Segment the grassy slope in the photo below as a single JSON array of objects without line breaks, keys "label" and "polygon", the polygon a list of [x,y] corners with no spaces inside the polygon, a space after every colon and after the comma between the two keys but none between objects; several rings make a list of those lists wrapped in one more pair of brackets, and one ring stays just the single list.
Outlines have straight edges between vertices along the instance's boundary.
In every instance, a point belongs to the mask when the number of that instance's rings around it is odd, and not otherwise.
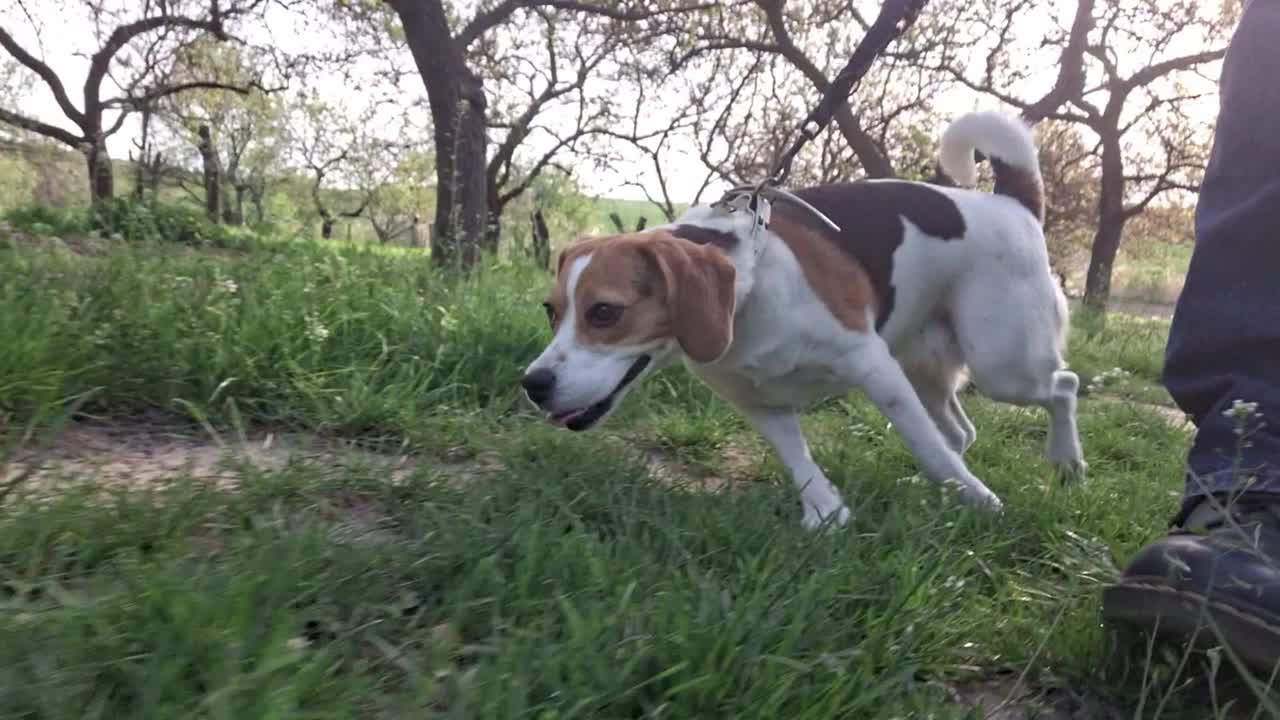
[{"label": "grassy slope", "polygon": [[[1168,690],[1165,717],[1206,717],[1204,686],[1173,679],[1163,664],[1128,670],[1098,621],[1098,587],[1139,544],[1159,532],[1176,501],[1185,436],[1139,406],[1083,400],[1080,421],[1092,477],[1080,488],[1056,488],[1040,455],[1044,416],[965,400],[980,433],[969,463],[1007,502],[1000,519],[957,508],[914,478],[912,458],[879,416],[859,398],[828,403],[806,417],[818,460],[848,496],[858,516],[850,530],[818,538],[799,530],[797,501],[773,458],[734,415],[678,368],[650,380],[603,433],[579,436],[552,431],[524,412],[513,384],[520,368],[546,338],[537,300],[546,278],[525,268],[489,268],[467,283],[437,277],[414,253],[277,243],[250,254],[201,255],[153,246],[92,259],[21,248],[0,249],[0,416],[12,442],[77,399],[86,413],[120,418],[140,410],[176,411],[214,422],[299,426],[395,446],[406,440],[428,458],[444,450],[495,453],[502,465],[493,477],[460,484],[439,481],[429,462],[408,483],[388,484],[377,470],[298,463],[274,474],[242,469],[239,493],[180,480],[151,494],[68,492],[48,502],[16,494],[0,519],[0,708],[16,717],[437,717],[482,718],[765,717],[816,718],[969,717],[939,682],[1010,670],[1041,687],[1065,678],[1127,712],[1148,716]],[[1119,318],[1089,340],[1082,325],[1073,337],[1071,362],[1088,379],[1115,366],[1130,372],[1120,391],[1153,397],[1165,325]],[[720,468],[730,456],[747,458],[745,480],[726,493],[691,492],[653,481],[637,447],[655,448],[695,467]],[[335,518],[353,504],[377,507],[392,535],[390,542],[352,543],[335,531]]]},{"label": "grassy slope", "polygon": [[[648,226],[653,226],[665,221],[665,218],[656,205],[646,201],[599,197],[590,199],[594,206],[593,223],[598,230],[609,232],[614,232],[614,226],[609,214],[613,212],[618,213],[627,229],[633,229],[641,217],[646,218]],[[682,210],[685,206],[678,206],[677,211]]]}]

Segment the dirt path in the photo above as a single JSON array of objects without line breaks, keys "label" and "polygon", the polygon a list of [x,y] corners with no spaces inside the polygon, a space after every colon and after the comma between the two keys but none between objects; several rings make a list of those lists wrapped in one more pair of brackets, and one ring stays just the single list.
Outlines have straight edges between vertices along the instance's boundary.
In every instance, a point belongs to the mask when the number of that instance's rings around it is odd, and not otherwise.
[{"label": "dirt path", "polygon": [[1141,316],[1168,319],[1172,318],[1175,306],[1170,303],[1151,302],[1135,300],[1113,299],[1109,304],[1109,311]]},{"label": "dirt path", "polygon": [[69,426],[45,447],[20,453],[5,467],[0,467],[0,487],[25,474],[24,489],[48,489],[64,478],[95,478],[101,485],[134,489],[152,486],[177,477],[185,476],[232,488],[240,474],[236,466],[246,464],[260,470],[278,470],[292,459],[321,460],[335,468],[355,462],[383,466],[392,480],[404,479],[417,465],[411,456],[372,452],[341,441],[303,433],[280,434],[257,431],[243,440],[213,437],[187,428],[137,423],[116,424],[76,423]]},{"label": "dirt path", "polygon": [[[21,478],[23,490],[50,491],[63,479],[93,479],[104,487],[136,489],[152,487],[179,477],[189,477],[228,488],[234,487],[245,464],[260,471],[279,470],[292,460],[312,461],[331,469],[359,464],[383,468],[391,482],[402,481],[426,462],[449,479],[464,480],[491,474],[502,467],[491,453],[428,456],[370,451],[349,441],[307,433],[277,433],[257,431],[245,438],[215,437],[192,428],[161,424],[80,422],[69,425],[45,447],[20,453],[6,465],[0,465],[0,489]],[[647,439],[612,434],[609,441],[627,445],[640,451],[655,480],[715,490],[756,478],[758,452],[731,444],[706,462],[686,463]],[[1179,429],[1192,429],[1183,414],[1174,408],[1114,398],[1094,396],[1087,403],[1122,404],[1153,414]]]}]

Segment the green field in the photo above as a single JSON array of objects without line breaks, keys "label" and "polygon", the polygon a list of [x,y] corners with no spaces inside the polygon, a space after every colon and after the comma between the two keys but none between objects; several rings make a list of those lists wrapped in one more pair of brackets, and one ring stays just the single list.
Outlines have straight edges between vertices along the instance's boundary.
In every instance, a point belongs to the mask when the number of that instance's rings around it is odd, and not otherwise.
[{"label": "green field", "polygon": [[[1272,711],[1208,657],[1135,646],[1099,625],[1099,589],[1138,546],[1162,531],[1177,502],[1187,434],[1157,383],[1166,322],[1114,315],[1104,328],[1077,322],[1069,359],[1086,384],[1079,420],[1091,476],[1079,487],[1059,487],[1041,457],[1045,417],[965,396],[979,435],[968,462],[1007,503],[1001,517],[959,507],[917,477],[912,457],[871,406],[856,396],[823,404],[804,418],[817,458],[856,511],[850,528],[820,536],[800,530],[798,502],[777,461],[736,415],[678,367],[651,378],[602,431],[578,436],[551,429],[529,412],[515,382],[548,334],[539,301],[549,279],[541,269],[490,263],[465,280],[436,274],[419,250],[248,238],[218,247],[139,242],[86,246],[9,232],[0,241],[0,476],[7,476],[0,513],[0,716],[20,718],[978,718],[995,706],[1063,708],[1067,717],[1225,717],[1227,706]],[[215,469],[140,469],[160,446],[225,451],[227,463]]]},{"label": "green field", "polygon": [[[658,225],[667,221],[659,207],[647,201],[600,197],[592,199],[592,224],[596,231],[613,232],[615,227],[609,215],[616,212],[621,218],[625,227],[629,230],[635,228],[642,217],[646,220],[648,226]],[[679,205],[677,211],[681,211],[688,205]]]}]

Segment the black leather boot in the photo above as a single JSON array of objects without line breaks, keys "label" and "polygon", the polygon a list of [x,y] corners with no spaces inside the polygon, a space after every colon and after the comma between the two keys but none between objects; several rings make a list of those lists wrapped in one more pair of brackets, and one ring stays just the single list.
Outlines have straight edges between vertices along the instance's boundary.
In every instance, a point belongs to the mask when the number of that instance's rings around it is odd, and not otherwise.
[{"label": "black leather boot", "polygon": [[1118,581],[1103,590],[1103,618],[1110,624],[1125,624],[1166,639],[1182,641],[1193,640],[1198,647],[1227,646],[1255,671],[1268,676],[1280,659],[1280,498],[1241,496],[1224,508],[1218,500],[1201,501],[1179,528],[1139,550]]}]

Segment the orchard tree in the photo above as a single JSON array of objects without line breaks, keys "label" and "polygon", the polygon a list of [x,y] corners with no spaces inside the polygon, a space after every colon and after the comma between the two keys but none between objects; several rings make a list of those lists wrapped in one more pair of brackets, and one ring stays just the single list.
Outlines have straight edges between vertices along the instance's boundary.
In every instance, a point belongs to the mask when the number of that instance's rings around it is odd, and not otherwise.
[{"label": "orchard tree", "polygon": [[[35,36],[53,31],[38,20],[20,0],[12,0],[0,23],[0,48],[32,74],[53,97],[69,125],[49,123],[6,105],[0,108],[0,122],[56,140],[82,154],[87,164],[91,197],[96,203],[114,194],[114,175],[106,144],[107,139],[120,130],[130,115],[173,95],[199,89],[247,93],[258,81],[231,84],[209,77],[178,78],[171,73],[178,55],[198,39],[232,40],[237,27],[261,14],[268,0],[148,0],[130,2],[103,0],[61,0],[38,8],[43,13],[87,14],[93,23],[96,46],[88,52],[88,68],[83,79],[61,78],[49,63],[42,49],[19,41],[18,23],[24,18]],[[77,104],[67,87],[81,87]]]},{"label": "orchard tree", "polygon": [[[1195,0],[1104,0],[1094,9],[1092,0],[1076,0],[1076,23],[1070,29],[1058,28],[1042,43],[1066,58],[1069,48],[1079,48],[1080,70],[1072,82],[1062,83],[1051,107],[1021,98],[1016,89],[1034,84],[1040,56],[1030,43],[1035,12],[1053,14],[1054,5],[1007,1],[997,13],[977,12],[968,20],[987,44],[984,71],[979,77],[957,63],[951,67],[952,75],[968,86],[1021,110],[1029,120],[1048,118],[1073,124],[1087,131],[1099,164],[1096,224],[1085,282],[1084,303],[1093,309],[1104,310],[1110,296],[1112,272],[1126,223],[1170,191],[1196,192],[1206,157],[1206,126],[1192,117],[1193,105],[1214,90],[1209,66],[1223,57],[1232,14]],[[1088,23],[1078,22],[1087,13]]]},{"label": "orchard tree", "polygon": [[372,188],[365,214],[379,242],[384,244],[398,241],[406,235],[410,236],[410,244],[415,244],[420,224],[427,216],[434,203],[434,190],[429,186],[434,165],[423,151],[407,150],[395,153],[385,159],[393,164],[390,173],[379,172],[375,163],[365,164],[370,174],[362,180]]},{"label": "orchard tree", "polygon": [[548,168],[571,174],[559,160],[564,154],[585,155],[584,143],[603,137],[616,122],[619,86],[616,74],[617,54],[624,46],[641,44],[654,35],[655,30],[626,31],[609,18],[544,7],[517,10],[506,24],[484,36],[472,46],[476,65],[492,86],[489,125],[494,144],[486,169],[487,221],[485,251],[497,251],[504,210],[526,192]]},{"label": "orchard tree", "polygon": [[[222,200],[214,206],[217,219],[231,225],[244,224],[246,200],[253,202],[258,223],[263,220],[262,200],[270,174],[281,158],[283,148],[285,116],[280,94],[255,89],[243,95],[213,90],[198,89],[168,97],[161,104],[160,114],[181,146],[176,153],[190,162],[194,153],[199,155],[202,167],[214,163],[218,169],[218,184],[213,190]],[[253,85],[253,73],[248,67],[253,64],[240,47],[203,42],[193,45],[184,52],[180,66],[182,75],[211,77],[227,85]],[[209,139],[207,145],[203,138],[207,131]]]},{"label": "orchard tree", "polygon": [[[719,118],[715,110],[702,114],[711,123],[703,135],[704,153],[727,179],[754,181],[790,141],[795,128],[824,93],[866,33],[879,8],[879,0],[817,0],[792,4],[781,0],[752,0],[720,5],[704,14],[687,30],[684,45],[672,51],[671,67],[679,67],[710,54],[731,54],[732,60],[719,60],[714,72],[702,72],[703,86],[698,95],[728,109],[727,116]],[[960,0],[935,0],[925,6],[918,20],[887,48],[859,85],[858,93],[838,106],[830,130],[796,162],[798,167],[811,163],[826,166],[826,172],[800,172],[800,176],[889,177],[899,174],[894,161],[905,129],[930,119],[934,100],[946,78],[936,67],[947,64],[960,45],[954,20]]]},{"label": "orchard tree", "polygon": [[371,103],[353,112],[336,103],[326,101],[317,90],[299,92],[289,107],[288,122],[291,152],[297,165],[309,179],[309,196],[321,224],[321,237],[329,239],[338,220],[362,217],[373,202],[378,189],[390,180],[408,144],[405,139],[409,132],[403,129],[383,135],[376,133],[386,122],[377,115],[387,107],[381,103]]},{"label": "orchard tree", "polygon": [[616,20],[615,32],[626,33],[645,23],[672,23],[677,16],[714,7],[715,3],[683,5],[656,0],[498,0],[481,4],[469,19],[462,19],[441,0],[385,0],[398,16],[403,36],[426,88],[433,124],[437,187],[437,203],[432,232],[432,257],[435,264],[467,268],[475,262],[485,242],[485,229],[489,216],[488,143],[491,109],[484,73],[477,68],[476,44],[510,21],[518,10],[546,8]]},{"label": "orchard tree", "polygon": [[1096,211],[1099,189],[1100,164],[1091,142],[1087,142],[1079,126],[1065,121],[1049,119],[1040,122],[1035,129],[1039,161],[1045,189],[1045,216],[1043,226],[1051,261],[1065,282],[1081,253],[1087,255],[1096,226]]}]

